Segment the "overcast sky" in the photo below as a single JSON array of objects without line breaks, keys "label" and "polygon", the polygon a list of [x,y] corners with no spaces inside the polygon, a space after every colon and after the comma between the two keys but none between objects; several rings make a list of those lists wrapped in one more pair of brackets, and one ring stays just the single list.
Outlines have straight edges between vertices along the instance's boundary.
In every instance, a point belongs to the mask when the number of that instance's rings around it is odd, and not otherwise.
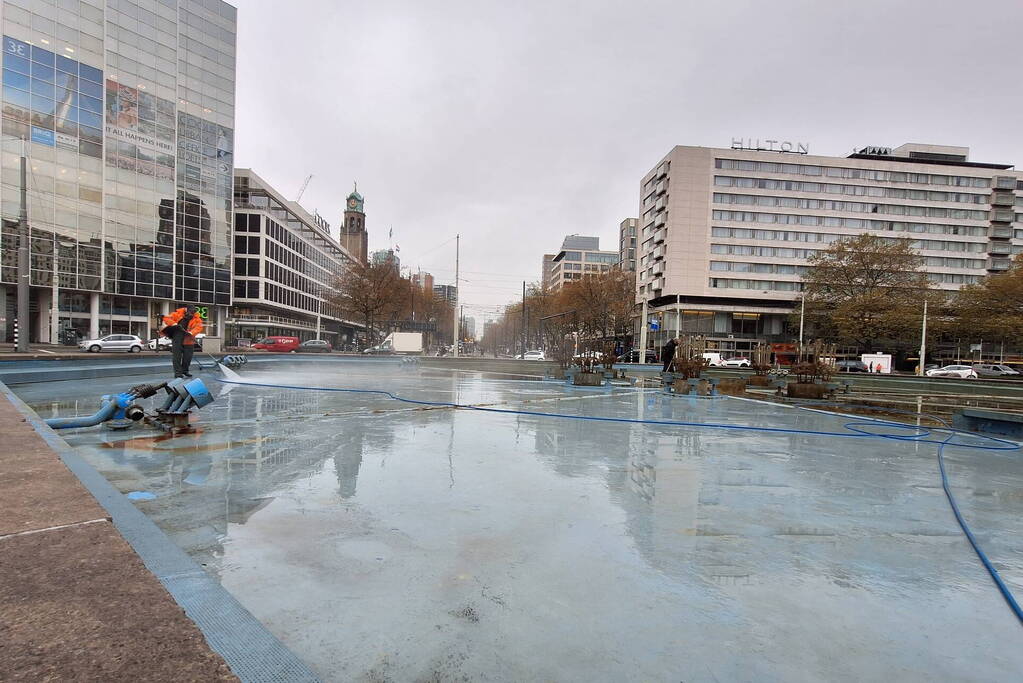
[{"label": "overcast sky", "polygon": [[365,196],[370,249],[386,247],[392,225],[402,264],[434,273],[438,284],[454,281],[454,234],[461,233],[462,301],[477,318],[516,297],[523,280],[537,281],[543,252],[555,252],[566,234],[597,235],[603,249],[616,249],[618,222],[637,213],[640,178],[676,144],[728,147],[733,135],[808,142],[811,154],[845,155],[855,146],[924,142],[970,146],[972,160],[1023,164],[1020,134],[1019,47],[1023,2],[825,0],[608,2],[446,0],[395,2],[384,0],[238,0],[237,166],[250,167],[293,199],[307,174],[314,175],[301,204],[318,211],[336,227],[354,179]]}]

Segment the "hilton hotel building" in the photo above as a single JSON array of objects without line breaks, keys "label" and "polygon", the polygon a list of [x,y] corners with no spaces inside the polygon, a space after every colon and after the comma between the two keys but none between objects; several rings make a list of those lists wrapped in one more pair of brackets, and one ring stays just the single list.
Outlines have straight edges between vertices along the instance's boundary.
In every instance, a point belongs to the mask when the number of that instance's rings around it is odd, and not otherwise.
[{"label": "hilton hotel building", "polygon": [[835,241],[867,232],[893,239],[908,239],[923,258],[925,272],[938,289],[953,290],[1009,268],[1012,259],[1023,247],[1023,176],[1009,165],[969,162],[967,148],[907,143],[897,148],[865,147],[845,157],[813,156],[802,143],[737,138],[729,149],[676,146],[641,179],[637,260],[637,303],[647,302],[649,315],[661,318],[660,330],[647,332],[655,346],[676,333],[705,335],[724,351],[748,351],[757,341],[790,342],[797,334],[787,328],[787,320],[799,299],[808,257]]}]

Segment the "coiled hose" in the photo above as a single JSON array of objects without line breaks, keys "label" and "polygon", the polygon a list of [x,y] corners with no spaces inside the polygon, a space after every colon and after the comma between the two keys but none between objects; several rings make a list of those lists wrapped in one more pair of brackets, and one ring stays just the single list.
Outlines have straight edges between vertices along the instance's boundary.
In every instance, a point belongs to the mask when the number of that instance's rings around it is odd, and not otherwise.
[{"label": "coiled hose", "polygon": [[[614,417],[588,416],[527,410],[497,408],[442,401],[427,401],[408,398],[383,389],[360,389],[263,383],[217,378],[221,383],[281,389],[379,395],[399,402],[430,407],[443,407],[492,413],[590,421],[673,426],[783,434],[794,434],[848,438],[877,438],[935,444],[942,487],[958,524],[978,557],[1008,605],[1022,625],[1023,610],[983,550],[963,516],[951,490],[944,462],[944,448],[951,445],[973,450],[1014,451],[1020,449],[1020,445],[1011,441],[954,429],[944,420],[935,416],[923,415],[940,423],[942,427],[933,430],[874,418],[864,418],[843,424],[846,432],[839,432],[717,423]],[[798,407],[815,407],[840,406],[879,411],[876,406],[850,404],[808,403]],[[911,433],[891,434],[872,432],[868,427],[882,425]],[[986,443],[955,443],[954,439],[961,434]],[[929,438],[935,431],[949,433],[944,439]],[[921,414],[883,409],[889,413],[899,413],[916,416]]]}]

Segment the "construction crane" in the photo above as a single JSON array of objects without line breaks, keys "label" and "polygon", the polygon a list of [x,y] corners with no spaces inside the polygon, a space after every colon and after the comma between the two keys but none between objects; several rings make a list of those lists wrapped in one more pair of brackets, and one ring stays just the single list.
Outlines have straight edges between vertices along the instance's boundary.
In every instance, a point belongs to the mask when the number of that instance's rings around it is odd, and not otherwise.
[{"label": "construction crane", "polygon": [[296,203],[300,201],[311,180],[314,176],[311,174],[307,176],[300,189],[296,198]]}]

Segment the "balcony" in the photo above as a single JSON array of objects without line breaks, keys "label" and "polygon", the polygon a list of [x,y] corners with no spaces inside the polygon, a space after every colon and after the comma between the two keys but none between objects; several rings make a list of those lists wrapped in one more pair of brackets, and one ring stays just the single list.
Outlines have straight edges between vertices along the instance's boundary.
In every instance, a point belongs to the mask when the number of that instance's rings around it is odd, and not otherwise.
[{"label": "balcony", "polygon": [[998,176],[993,179],[993,186],[998,189],[1015,189],[1017,185],[1016,177],[1006,176]]},{"label": "balcony", "polygon": [[653,240],[655,244],[663,243],[666,237],[666,230],[662,229],[655,232]]},{"label": "balcony", "polygon": [[1014,211],[1012,209],[1000,208],[996,208],[991,212],[990,217],[992,222],[999,222],[1008,223],[1013,221],[1015,217]]},{"label": "balcony", "polygon": [[1011,265],[1011,259],[1007,258],[988,258],[987,270],[992,271],[1005,271],[1009,269]]},{"label": "balcony", "polygon": [[657,195],[663,194],[666,190],[667,184],[662,180],[655,185],[654,190],[654,194]]},{"label": "balcony", "polygon": [[988,236],[992,238],[1013,238],[1013,229],[1009,226],[991,226],[988,231]]},{"label": "balcony", "polygon": [[658,214],[654,219],[652,224],[654,228],[662,226],[666,223],[667,213],[666,211]]},{"label": "balcony", "polygon": [[245,325],[280,325],[278,326],[301,328],[311,330],[316,330],[315,321],[308,321],[295,319],[272,315],[238,315],[227,320],[228,324]]},{"label": "balcony", "polygon": [[656,291],[659,290],[663,290],[665,282],[665,280],[662,276],[653,280],[651,284],[652,289]]},{"label": "balcony", "polygon": [[990,242],[988,246],[988,253],[995,255],[1006,255],[1011,254],[1011,244],[1008,242]]},{"label": "balcony", "polygon": [[990,200],[993,206],[1005,206],[1010,207],[1015,204],[1015,196],[1013,192],[996,191],[992,193]]}]

